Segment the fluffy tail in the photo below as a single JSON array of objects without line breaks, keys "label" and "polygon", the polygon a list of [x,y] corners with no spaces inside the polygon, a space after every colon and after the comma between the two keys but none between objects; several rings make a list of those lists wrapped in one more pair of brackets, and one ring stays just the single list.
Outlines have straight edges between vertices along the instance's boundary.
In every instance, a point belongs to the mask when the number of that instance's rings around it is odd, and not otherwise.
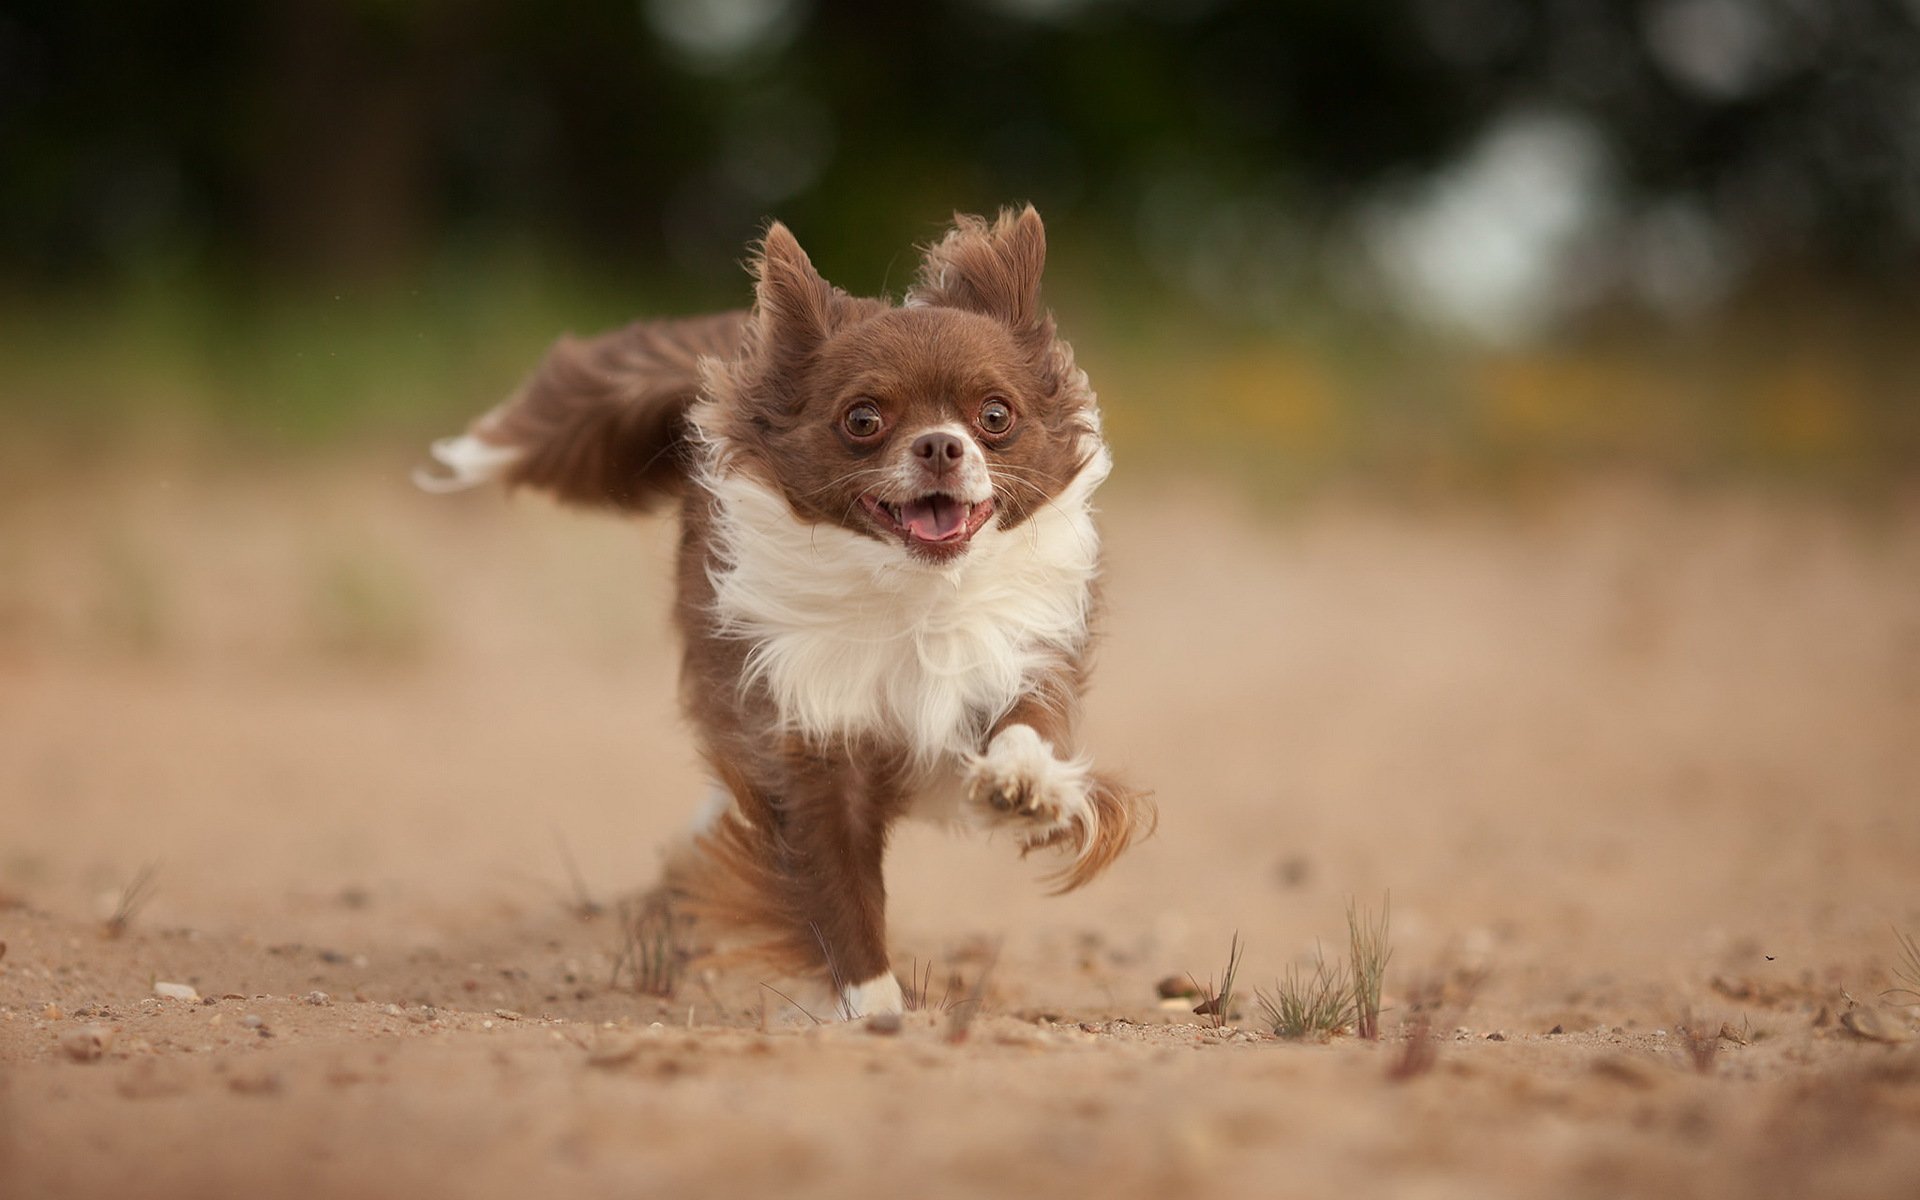
[{"label": "fluffy tail", "polygon": [[688,472],[686,414],[700,390],[700,360],[709,356],[729,361],[738,354],[745,313],[734,312],[688,319],[641,322],[591,338],[561,337],[515,396],[475,421],[465,434],[435,442],[430,451],[444,472],[416,471],[415,483],[432,492],[456,491],[493,481],[542,490],[565,502],[637,512],[679,492]]}]

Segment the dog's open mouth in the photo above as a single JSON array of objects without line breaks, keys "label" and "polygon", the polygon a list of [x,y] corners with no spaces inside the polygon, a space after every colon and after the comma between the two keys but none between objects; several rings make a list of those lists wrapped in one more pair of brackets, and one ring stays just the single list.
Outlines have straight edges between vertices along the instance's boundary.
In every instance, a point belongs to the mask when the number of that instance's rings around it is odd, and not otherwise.
[{"label": "dog's open mouth", "polygon": [[937,555],[955,552],[964,547],[994,513],[993,499],[971,503],[943,493],[932,493],[908,501],[890,502],[868,493],[860,497],[861,503],[883,527],[902,537],[909,547],[933,552]]}]

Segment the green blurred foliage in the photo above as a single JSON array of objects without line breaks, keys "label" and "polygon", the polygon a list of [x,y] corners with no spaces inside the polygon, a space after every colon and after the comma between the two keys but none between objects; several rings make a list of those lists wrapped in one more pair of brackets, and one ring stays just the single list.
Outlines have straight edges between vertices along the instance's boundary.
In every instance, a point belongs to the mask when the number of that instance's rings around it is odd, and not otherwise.
[{"label": "green blurred foliage", "polygon": [[[933,0],[927,4],[756,0],[11,0],[0,22],[0,399],[8,426],[97,447],[172,425],[288,445],[446,429],[507,391],[557,332],[746,301],[740,257],[769,215],[788,220],[833,280],[858,292],[900,291],[948,214],[1032,198],[1050,219],[1050,294],[1102,390],[1115,435],[1137,456],[1212,466],[1233,462],[1282,489],[1346,477],[1445,482],[1620,460],[1698,474],[1739,466],[1804,477],[1899,478],[1920,455],[1920,371],[1907,345],[1920,273],[1920,10],[1901,0],[1553,0]],[[1590,219],[1555,285],[1583,297],[1577,317],[1492,345],[1442,335],[1400,320],[1368,261],[1385,212],[1461,191],[1459,169],[1504,121],[1541,112],[1596,153]],[[1630,285],[1648,258],[1691,307],[1661,311]],[[1455,247],[1466,264],[1502,251]]]}]

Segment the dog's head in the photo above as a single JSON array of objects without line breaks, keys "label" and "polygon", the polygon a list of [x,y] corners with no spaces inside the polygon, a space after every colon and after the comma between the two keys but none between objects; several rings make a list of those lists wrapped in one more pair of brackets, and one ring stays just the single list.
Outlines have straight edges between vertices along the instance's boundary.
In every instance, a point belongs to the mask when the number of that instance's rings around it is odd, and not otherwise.
[{"label": "dog's head", "polygon": [[901,307],[849,296],[824,280],[786,227],[772,224],[753,264],[758,284],[740,361],[725,368],[721,401],[702,420],[722,439],[731,458],[780,490],[802,520],[830,523],[902,548],[914,561],[938,565],[960,560],[984,527],[1014,528],[1057,497],[1101,449],[1094,397],[1039,299],[1046,241],[1040,216],[1030,207],[992,222],[961,216],[950,234],[926,251],[918,281]]}]

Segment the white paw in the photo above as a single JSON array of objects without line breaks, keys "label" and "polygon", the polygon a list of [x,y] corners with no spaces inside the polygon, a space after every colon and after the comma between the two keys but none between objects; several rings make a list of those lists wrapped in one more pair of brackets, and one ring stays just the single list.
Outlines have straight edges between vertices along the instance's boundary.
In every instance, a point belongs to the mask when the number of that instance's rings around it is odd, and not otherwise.
[{"label": "white paw", "polygon": [[863,983],[843,986],[838,997],[840,1016],[848,1021],[880,1013],[901,1014],[904,1010],[904,997],[897,978],[889,971]]},{"label": "white paw", "polygon": [[1017,827],[1023,849],[1066,843],[1083,848],[1091,843],[1095,814],[1088,800],[1090,765],[1084,760],[1061,760],[1031,726],[1013,723],[994,736],[985,753],[969,757],[966,764],[966,790],[978,816],[996,825]]}]

